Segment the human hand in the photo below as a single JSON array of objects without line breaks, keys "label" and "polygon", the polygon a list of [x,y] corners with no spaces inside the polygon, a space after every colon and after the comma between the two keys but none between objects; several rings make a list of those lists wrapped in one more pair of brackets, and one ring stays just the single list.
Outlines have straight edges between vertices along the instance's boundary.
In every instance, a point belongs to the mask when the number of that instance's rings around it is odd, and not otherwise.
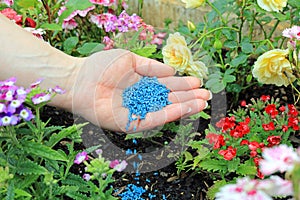
[{"label": "human hand", "polygon": [[106,129],[121,132],[132,132],[133,125],[130,126],[129,131],[126,131],[126,125],[128,121],[128,109],[122,106],[122,93],[124,89],[132,85],[140,80],[142,76],[156,76],[160,82],[170,89],[169,100],[173,103],[168,105],[161,110],[156,112],[148,113],[145,119],[135,124],[137,131],[147,130],[184,117],[198,113],[205,108],[210,97],[210,92],[204,89],[200,89],[201,84],[199,79],[192,77],[175,77],[173,68],[157,61],[145,58],[124,50],[116,49],[96,53],[84,59],[78,69],[72,96],[72,112],[78,114],[94,124]]}]

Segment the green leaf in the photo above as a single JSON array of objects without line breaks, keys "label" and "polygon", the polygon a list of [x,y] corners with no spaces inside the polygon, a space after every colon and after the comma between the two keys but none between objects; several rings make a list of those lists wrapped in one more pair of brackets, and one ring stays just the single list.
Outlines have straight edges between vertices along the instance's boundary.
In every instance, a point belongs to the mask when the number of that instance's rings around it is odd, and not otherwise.
[{"label": "green leaf", "polygon": [[238,45],[236,41],[225,41],[224,43],[224,47],[226,47],[232,49],[236,48]]},{"label": "green leaf", "polygon": [[21,189],[17,188],[15,188],[14,193],[15,191],[15,196],[16,198],[23,197],[27,197],[31,198],[32,196],[32,195],[25,191]]},{"label": "green leaf", "polygon": [[151,56],[156,52],[157,48],[157,46],[155,45],[147,45],[147,46],[137,49],[132,49],[131,51],[141,56],[149,58]]},{"label": "green leaf", "polygon": [[66,39],[63,43],[63,47],[64,51],[68,54],[72,54],[71,53],[78,43],[79,41],[78,37],[70,37]]},{"label": "green leaf", "polygon": [[300,8],[300,1],[298,0],[289,0],[288,3],[289,4],[294,7],[299,8]]},{"label": "green leaf", "polygon": [[105,47],[104,44],[89,42],[91,43],[84,43],[81,47],[77,48],[77,51],[82,55],[89,55],[94,53],[97,52],[101,51]]},{"label": "green leaf", "polygon": [[26,161],[22,161],[17,167],[17,173],[23,175],[30,175],[34,174],[39,175],[44,174],[48,172],[46,168],[43,167],[32,161],[28,160]]},{"label": "green leaf", "polygon": [[27,9],[36,7],[36,5],[38,1],[34,0],[20,0],[16,2],[17,5],[21,7],[25,10],[27,10]]},{"label": "green leaf", "polygon": [[46,23],[44,23],[39,27],[46,30],[57,31],[61,31],[62,29],[62,28],[61,24],[56,24],[50,23],[52,24]]},{"label": "green leaf", "polygon": [[[54,146],[62,140],[75,133],[78,131],[78,127],[75,125],[71,126],[70,126],[66,128],[64,128],[58,133],[57,134],[55,133],[50,136],[49,140],[46,144],[47,146],[52,147]],[[58,126],[57,128],[59,128]]]},{"label": "green leaf", "polygon": [[219,192],[220,188],[227,184],[228,183],[224,180],[217,180],[219,181],[215,181],[213,185],[209,188],[208,187],[207,195],[208,199],[211,200],[215,199],[215,195]]},{"label": "green leaf", "polygon": [[245,54],[249,54],[253,52],[253,45],[249,42],[243,42],[241,45],[242,52],[247,53]]},{"label": "green leaf", "polygon": [[233,92],[237,93],[241,92],[242,88],[239,84],[228,84],[226,87],[226,91],[229,92]]},{"label": "green leaf", "polygon": [[190,119],[195,120],[201,118],[206,119],[206,120],[211,118],[211,116],[203,111],[200,112],[191,116],[190,115]]},{"label": "green leaf", "polygon": [[55,160],[68,161],[68,160],[65,154],[63,154],[60,152],[54,150],[49,147],[39,143],[26,141],[22,143],[24,151],[30,154],[37,155],[35,156],[41,157],[46,159]]},{"label": "green leaf", "polygon": [[62,23],[64,19],[68,17],[70,14],[76,10],[84,10],[91,6],[93,6],[93,4],[88,0],[70,0],[65,4],[67,5],[65,5],[67,9],[63,12],[59,18],[59,22]]},{"label": "green leaf", "polygon": [[14,190],[15,186],[14,185],[14,181],[10,181],[8,186],[7,189],[6,196],[5,200],[14,200]]},{"label": "green leaf", "polygon": [[248,57],[248,56],[244,54],[239,54],[238,56],[231,61],[230,65],[234,67],[237,67],[242,64],[246,62]]},{"label": "green leaf", "polygon": [[228,171],[231,172],[235,172],[238,167],[240,163],[240,160],[237,158],[234,159],[229,161],[228,162],[227,167],[228,165]]},{"label": "green leaf", "polygon": [[223,81],[225,83],[230,83],[235,81],[236,79],[236,77],[232,75],[230,75],[224,74]]},{"label": "green leaf", "polygon": [[239,168],[236,169],[236,173],[243,176],[256,175],[257,171],[257,168],[255,166],[245,165],[247,164],[243,164],[237,167]]},{"label": "green leaf", "polygon": [[221,160],[218,160],[211,159],[207,160],[203,160],[203,161],[199,163],[199,167],[200,167],[205,170],[215,172],[223,172],[227,171],[227,163],[225,161]]}]

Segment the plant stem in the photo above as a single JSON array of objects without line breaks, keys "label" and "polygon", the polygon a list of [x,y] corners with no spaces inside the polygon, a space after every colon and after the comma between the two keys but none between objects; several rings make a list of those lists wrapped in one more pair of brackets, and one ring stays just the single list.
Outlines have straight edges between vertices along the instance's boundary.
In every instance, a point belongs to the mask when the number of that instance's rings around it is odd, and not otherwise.
[{"label": "plant stem", "polygon": [[223,17],[221,12],[208,0],[206,2],[219,16],[222,22],[222,24],[226,24],[226,23]]},{"label": "plant stem", "polygon": [[217,27],[219,28],[215,28],[211,30],[206,33],[202,34],[201,37],[200,37],[189,47],[192,48],[199,42],[208,35],[218,30],[226,29],[230,29],[235,31],[239,31],[235,28],[229,27]]}]

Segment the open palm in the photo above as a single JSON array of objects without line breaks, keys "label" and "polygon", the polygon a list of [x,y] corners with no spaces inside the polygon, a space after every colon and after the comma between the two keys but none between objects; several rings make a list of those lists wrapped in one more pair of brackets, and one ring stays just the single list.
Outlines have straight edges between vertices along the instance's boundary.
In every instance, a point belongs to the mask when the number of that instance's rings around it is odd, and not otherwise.
[{"label": "open palm", "polygon": [[[192,77],[178,77],[174,76],[174,69],[155,60],[145,58],[124,50],[117,49],[96,53],[86,58],[79,70],[73,93],[73,106],[72,111],[80,115],[91,122],[103,128],[115,131],[128,132],[132,132],[133,126],[137,126],[135,131],[150,129],[168,122],[176,120],[182,117],[194,114],[204,109],[206,105],[206,101],[210,98],[210,93],[204,89],[199,89],[200,85],[200,81],[196,78]],[[172,103],[159,111],[147,114],[145,120],[132,122],[136,124],[130,126],[129,131],[125,130],[128,119],[128,109],[122,106],[122,94],[123,90],[140,80],[144,76],[156,76],[160,82],[170,89],[169,99]]]}]

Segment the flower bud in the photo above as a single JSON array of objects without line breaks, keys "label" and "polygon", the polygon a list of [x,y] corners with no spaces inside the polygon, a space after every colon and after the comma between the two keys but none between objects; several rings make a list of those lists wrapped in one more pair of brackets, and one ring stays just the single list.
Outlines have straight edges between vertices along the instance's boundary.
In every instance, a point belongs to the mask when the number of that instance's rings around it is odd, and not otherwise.
[{"label": "flower bud", "polygon": [[187,24],[187,26],[190,32],[194,32],[196,30],[196,26],[190,21],[188,19]]},{"label": "flower bud", "polygon": [[223,46],[222,42],[218,39],[216,37],[213,47],[217,50],[221,50]]}]

